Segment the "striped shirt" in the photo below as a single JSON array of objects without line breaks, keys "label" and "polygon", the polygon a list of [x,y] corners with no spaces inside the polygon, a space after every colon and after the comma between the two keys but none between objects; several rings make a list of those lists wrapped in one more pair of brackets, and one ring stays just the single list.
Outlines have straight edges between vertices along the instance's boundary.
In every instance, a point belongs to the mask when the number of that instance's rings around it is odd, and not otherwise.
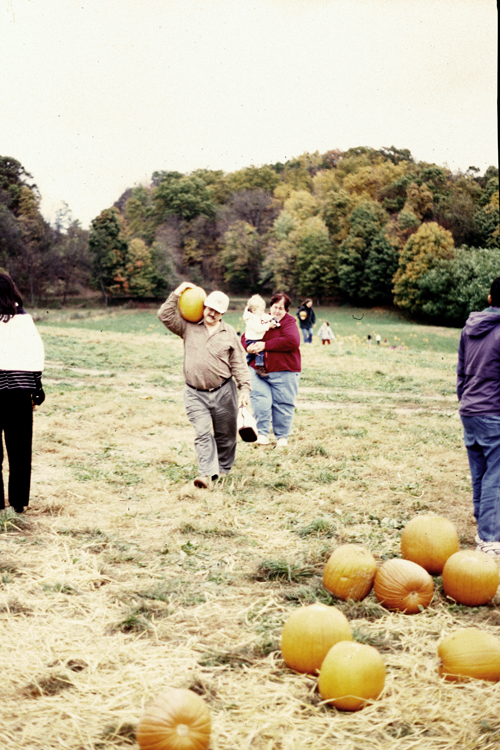
[{"label": "striped shirt", "polygon": [[17,371],[12,371],[0,370],[0,390],[5,390],[20,389],[24,390],[35,391],[37,386],[37,379],[41,378],[41,372]]}]

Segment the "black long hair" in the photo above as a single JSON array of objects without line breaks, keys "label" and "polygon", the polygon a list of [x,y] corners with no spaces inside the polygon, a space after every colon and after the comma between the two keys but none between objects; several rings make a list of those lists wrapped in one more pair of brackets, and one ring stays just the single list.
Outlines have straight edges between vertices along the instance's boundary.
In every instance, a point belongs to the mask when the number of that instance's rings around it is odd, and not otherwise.
[{"label": "black long hair", "polygon": [[500,307],[500,275],[492,283],[490,293],[492,298],[491,305],[493,306]]},{"label": "black long hair", "polygon": [[4,273],[0,273],[0,320],[7,322],[10,318],[16,314],[18,309],[23,307],[23,299],[16,285],[9,275]]}]

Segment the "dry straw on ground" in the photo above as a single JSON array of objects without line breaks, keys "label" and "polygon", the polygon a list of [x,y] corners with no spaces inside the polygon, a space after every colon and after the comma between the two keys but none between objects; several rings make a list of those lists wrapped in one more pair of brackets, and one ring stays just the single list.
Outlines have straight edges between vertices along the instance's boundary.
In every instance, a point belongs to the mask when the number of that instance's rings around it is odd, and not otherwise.
[{"label": "dry straw on ground", "polygon": [[[42,330],[49,354],[46,403],[35,413],[35,447],[32,503],[26,517],[4,512],[0,529],[0,708],[0,746],[5,750],[106,750],[135,747],[134,730],[146,703],[166,686],[189,687],[204,695],[213,715],[212,750],[447,750],[490,750],[500,747],[500,685],[482,682],[451,684],[438,677],[436,647],[441,635],[472,624],[498,635],[500,620],[499,596],[488,606],[470,609],[445,599],[438,578],[431,608],[414,617],[386,612],[371,595],[362,603],[334,601],[321,589],[321,572],[330,551],[343,541],[365,544],[380,561],[399,554],[400,529],[417,511],[444,514],[457,525],[463,548],[472,547],[475,530],[471,513],[469,480],[453,390],[454,355],[370,350],[351,342],[349,356],[338,346],[326,351],[316,344],[304,352],[304,372],[294,431],[287,452],[239,443],[237,462],[230,476],[206,493],[191,486],[195,472],[191,430],[182,408],[181,342],[159,334],[139,335],[47,328]],[[295,606],[320,600],[338,605],[349,619],[355,639],[378,647],[387,665],[387,684],[380,701],[353,715],[322,706],[315,678],[290,672],[282,661],[278,643],[283,622]]]}]

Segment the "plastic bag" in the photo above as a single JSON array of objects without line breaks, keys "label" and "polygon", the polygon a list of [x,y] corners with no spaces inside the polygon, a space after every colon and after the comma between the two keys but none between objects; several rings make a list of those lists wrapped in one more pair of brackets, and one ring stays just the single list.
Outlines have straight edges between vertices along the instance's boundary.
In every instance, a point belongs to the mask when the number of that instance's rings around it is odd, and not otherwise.
[{"label": "plastic bag", "polygon": [[237,424],[238,433],[243,441],[248,442],[255,442],[258,436],[256,420],[249,410],[245,407],[241,406],[238,411]]}]

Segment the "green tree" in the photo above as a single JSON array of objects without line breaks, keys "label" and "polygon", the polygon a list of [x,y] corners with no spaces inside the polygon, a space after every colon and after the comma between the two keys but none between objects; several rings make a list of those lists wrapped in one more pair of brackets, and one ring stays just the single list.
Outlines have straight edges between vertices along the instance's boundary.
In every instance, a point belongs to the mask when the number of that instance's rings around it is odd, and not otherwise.
[{"label": "green tree", "polygon": [[388,219],[386,212],[374,201],[364,201],[356,206],[349,217],[350,229],[347,236],[340,246],[338,256],[338,273],[340,290],[353,299],[367,303],[382,303],[391,301],[392,279],[397,268],[398,258],[397,252],[386,237],[385,230]]},{"label": "green tree", "polygon": [[334,296],[338,291],[338,282],[336,256],[326,225],[319,217],[310,217],[293,233],[292,240],[297,247],[296,264],[296,291],[300,294],[319,298]]},{"label": "green tree", "polygon": [[296,261],[299,249],[295,239],[295,231],[298,226],[297,220],[284,209],[275,219],[267,247],[267,251],[262,265],[261,278],[263,285],[289,293],[293,293],[296,287],[297,282]]},{"label": "green tree", "polygon": [[154,208],[154,214],[157,226],[163,222],[168,216],[174,215],[186,221],[190,221],[200,215],[213,219],[215,216],[216,206],[204,181],[198,177],[190,176],[177,176],[178,173],[167,173],[153,190],[152,197]]},{"label": "green tree", "polygon": [[151,252],[142,239],[136,237],[129,242],[128,246],[127,259],[125,267],[125,274],[127,289],[128,293],[135,297],[143,297],[150,296],[154,290],[156,279],[156,271],[153,262]]},{"label": "green tree", "polygon": [[223,234],[222,247],[219,258],[221,264],[224,269],[224,280],[230,284],[232,289],[237,290],[255,289],[259,280],[259,271],[262,258],[260,238],[256,229],[245,221],[237,221]]},{"label": "green tree", "polygon": [[0,156],[0,204],[5,204],[9,210],[13,212],[16,217],[19,213],[23,187],[28,187],[38,200],[40,198],[37,186],[32,181],[32,177],[17,160],[11,157],[6,157]]},{"label": "green tree", "polygon": [[478,246],[493,248],[500,248],[500,221],[499,202],[498,179],[489,181],[487,187],[494,187],[495,181],[497,189],[493,192],[489,191],[489,201],[485,204],[481,202],[480,208],[476,210],[474,217],[476,237]]},{"label": "green tree", "polygon": [[465,247],[457,250],[453,258],[439,258],[432,267],[421,276],[419,283],[419,291],[422,314],[442,324],[462,326],[470,313],[475,310],[481,310],[488,306],[487,299],[492,281],[498,274],[500,267],[500,249],[491,250],[482,248],[472,249]]},{"label": "green tree", "polygon": [[273,168],[267,165],[261,167],[257,167],[251,166],[226,175],[225,182],[230,193],[235,193],[249,190],[260,189],[272,194],[274,190],[282,180]]},{"label": "green tree", "polygon": [[126,222],[126,233],[128,237],[133,238],[137,237],[144,240],[150,246],[154,238],[156,227],[153,213],[153,209],[150,190],[144,186],[138,186],[132,190],[130,198],[125,202],[124,215]]},{"label": "green tree", "polygon": [[65,230],[60,226],[57,241],[52,250],[52,259],[53,271],[58,283],[56,287],[57,291],[62,292],[62,304],[65,305],[69,294],[79,286],[87,287],[90,277],[90,261],[88,251],[88,240],[89,232],[81,228],[79,222],[70,219],[70,224]]},{"label": "green tree", "polygon": [[399,258],[399,265],[394,278],[394,301],[396,305],[414,314],[420,314],[422,310],[423,300],[421,296],[420,283],[421,277],[435,266],[438,259],[450,259],[454,257],[454,244],[452,234],[434,222],[429,222],[421,225],[415,234],[409,238]]},{"label": "green tree", "polygon": [[92,267],[92,277],[94,284],[100,288],[106,304],[110,295],[128,293],[128,285],[126,269],[128,261],[128,243],[125,235],[124,222],[117,209],[113,207],[102,211],[92,222],[89,237],[89,250]]}]

